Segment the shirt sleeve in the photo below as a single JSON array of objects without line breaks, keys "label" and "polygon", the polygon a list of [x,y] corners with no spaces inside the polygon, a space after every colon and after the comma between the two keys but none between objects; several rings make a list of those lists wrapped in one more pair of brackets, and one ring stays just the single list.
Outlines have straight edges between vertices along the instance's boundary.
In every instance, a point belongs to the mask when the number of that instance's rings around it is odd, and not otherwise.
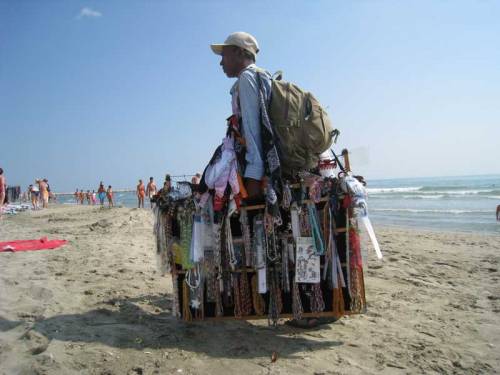
[{"label": "shirt sleeve", "polygon": [[260,124],[260,110],[258,92],[258,84],[256,80],[255,73],[250,71],[244,71],[239,78],[239,98],[244,137],[246,142],[246,161],[247,163],[244,177],[261,180],[264,174],[264,166],[262,154],[261,129]]}]

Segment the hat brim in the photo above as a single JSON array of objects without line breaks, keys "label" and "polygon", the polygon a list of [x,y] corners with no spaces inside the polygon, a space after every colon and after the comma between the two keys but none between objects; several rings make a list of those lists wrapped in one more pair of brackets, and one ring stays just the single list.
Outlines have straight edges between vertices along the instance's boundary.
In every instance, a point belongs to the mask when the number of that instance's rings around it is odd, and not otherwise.
[{"label": "hat brim", "polygon": [[227,46],[227,44],[212,44],[210,46],[213,52],[218,55],[222,55],[224,45],[225,46]]}]

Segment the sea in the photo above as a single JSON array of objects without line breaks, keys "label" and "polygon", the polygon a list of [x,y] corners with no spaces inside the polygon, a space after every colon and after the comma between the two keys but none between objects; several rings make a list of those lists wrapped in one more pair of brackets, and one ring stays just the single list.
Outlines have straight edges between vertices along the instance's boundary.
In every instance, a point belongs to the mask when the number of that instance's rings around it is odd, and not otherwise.
[{"label": "sea", "polygon": [[374,226],[379,225],[418,228],[442,231],[476,232],[500,234],[500,222],[496,222],[496,208],[500,203],[500,175],[483,175],[477,176],[443,177],[373,180],[367,180],[368,202],[369,215]]},{"label": "sea", "polygon": [[[423,229],[439,231],[489,233],[500,234],[500,222],[496,222],[496,208],[500,203],[500,175],[483,175],[478,176],[407,178],[376,180],[367,180],[368,206],[369,216],[375,229],[379,226]],[[115,204],[130,207],[137,207],[137,199],[134,191],[115,192]],[[74,198],[69,195],[63,195],[58,197],[59,202],[66,204],[74,204]],[[149,206],[148,198],[144,205]]]}]

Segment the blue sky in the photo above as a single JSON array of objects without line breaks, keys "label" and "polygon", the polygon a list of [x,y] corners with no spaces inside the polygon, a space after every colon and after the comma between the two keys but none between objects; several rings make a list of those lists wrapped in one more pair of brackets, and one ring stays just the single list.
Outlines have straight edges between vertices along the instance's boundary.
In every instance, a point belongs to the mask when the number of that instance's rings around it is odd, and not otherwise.
[{"label": "blue sky", "polygon": [[229,90],[233,82],[221,72],[218,57],[209,50],[209,43],[223,41],[230,32],[244,30],[256,36],[261,46],[257,64],[271,71],[283,70],[286,78],[313,92],[328,109],[335,126],[342,132],[336,150],[346,147],[353,150],[353,170],[370,178],[382,178],[499,173],[500,117],[500,47],[500,1],[253,1],[30,1],[0,0],[0,162],[10,183],[25,186],[37,177],[47,177],[55,191],[95,188],[100,180],[119,188],[135,186],[137,179],[152,176],[162,180],[164,173],[179,174],[201,171],[225,133],[225,117],[231,113]]}]

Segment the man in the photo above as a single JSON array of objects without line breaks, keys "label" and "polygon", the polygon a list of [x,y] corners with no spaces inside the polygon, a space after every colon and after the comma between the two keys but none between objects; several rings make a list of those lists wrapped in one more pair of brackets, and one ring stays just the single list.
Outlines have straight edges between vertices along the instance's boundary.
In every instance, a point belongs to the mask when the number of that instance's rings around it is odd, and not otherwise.
[{"label": "man", "polygon": [[[262,197],[261,181],[264,175],[263,146],[262,148],[259,95],[259,85],[257,79],[256,55],[259,51],[257,40],[251,35],[245,32],[236,32],[229,35],[223,44],[212,44],[211,48],[214,53],[222,56],[220,64],[225,74],[230,78],[238,78],[230,91],[232,98],[232,113],[240,120],[242,136],[244,137],[246,147],[244,179],[244,184],[250,199]],[[260,75],[266,102],[270,100],[271,84],[271,76],[267,73]]]},{"label": "man", "polygon": [[496,213],[496,217],[497,221],[500,221],[500,205],[497,205]]},{"label": "man", "polygon": [[113,192],[112,187],[113,186],[109,185],[107,190],[106,191],[106,196],[108,200],[108,206],[109,208],[114,207]]},{"label": "man", "polygon": [[153,177],[150,177],[150,179],[146,189],[146,195],[149,197],[150,203],[151,208],[153,208],[153,198],[156,194],[157,192],[157,188],[155,183]]},{"label": "man", "polygon": [[136,189],[136,193],[138,200],[138,208],[144,208],[144,199],[146,194],[145,193],[145,188],[142,179],[140,179]]},{"label": "man", "polygon": [[47,181],[46,179],[43,179],[39,181],[39,185],[40,193],[42,201],[42,207],[44,208],[48,208],[49,195]]}]

